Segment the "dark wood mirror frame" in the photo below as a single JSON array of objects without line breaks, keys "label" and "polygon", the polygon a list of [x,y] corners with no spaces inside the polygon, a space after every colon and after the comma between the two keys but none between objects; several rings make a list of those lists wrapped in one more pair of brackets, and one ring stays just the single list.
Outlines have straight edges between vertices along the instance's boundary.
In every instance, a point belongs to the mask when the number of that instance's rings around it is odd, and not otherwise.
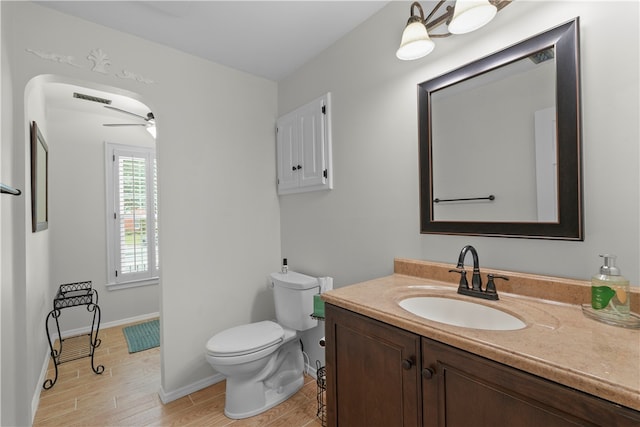
[{"label": "dark wood mirror frame", "polygon": [[[418,102],[420,181],[421,234],[447,234],[570,240],[583,240],[583,221],[581,147],[581,122],[579,38],[579,17],[564,24],[448,73],[418,85]],[[486,222],[464,221],[441,221],[433,219],[433,195],[431,131],[431,94],[435,91],[521,59],[550,47],[555,47],[556,75],[556,95],[558,175],[558,222]]]},{"label": "dark wood mirror frame", "polygon": [[31,197],[32,219],[32,232],[44,230],[48,228],[48,147],[35,121],[31,124]]}]

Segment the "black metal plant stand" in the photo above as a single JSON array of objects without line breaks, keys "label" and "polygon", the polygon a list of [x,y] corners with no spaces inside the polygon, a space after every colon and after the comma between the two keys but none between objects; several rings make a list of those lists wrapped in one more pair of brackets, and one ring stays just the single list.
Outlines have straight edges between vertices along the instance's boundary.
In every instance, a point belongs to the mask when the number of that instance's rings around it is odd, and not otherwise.
[{"label": "black metal plant stand", "polygon": [[[43,385],[44,390],[48,390],[56,383],[58,376],[58,365],[73,360],[79,359],[85,357],[91,357],[91,367],[94,373],[101,374],[104,372],[104,365],[95,366],[94,361],[95,349],[100,346],[101,341],[98,336],[100,321],[100,309],[98,305],[98,294],[96,290],[92,289],[92,281],[86,281],[60,285],[59,289],[53,301],[53,310],[49,312],[45,322],[45,327],[50,348],[50,355],[53,361],[55,369],[55,375],[53,379],[46,379]],[[93,313],[93,318],[90,331],[87,335],[89,340],[88,345],[82,349],[63,353],[63,344],[65,340],[78,338],[80,337],[73,337],[62,340],[58,318],[59,318],[62,309],[85,305],[87,310]],[[55,324],[57,331],[59,345],[56,350],[49,330],[50,318],[55,319]]]}]

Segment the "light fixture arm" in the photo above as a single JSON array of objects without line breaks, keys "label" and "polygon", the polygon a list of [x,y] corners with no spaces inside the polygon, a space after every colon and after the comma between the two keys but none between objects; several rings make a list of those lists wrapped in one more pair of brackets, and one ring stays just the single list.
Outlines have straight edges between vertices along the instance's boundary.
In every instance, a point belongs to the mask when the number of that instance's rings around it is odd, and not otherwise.
[{"label": "light fixture arm", "polygon": [[[442,0],[438,2],[438,3],[433,9],[424,21],[427,26],[427,30],[429,27],[427,24],[435,14],[438,10],[445,2],[445,0]],[[447,8],[447,13],[446,13],[442,16],[449,14],[449,9],[453,9],[450,7]]]},{"label": "light fixture arm", "polygon": [[424,18],[424,14],[423,9],[419,2],[416,1],[411,4],[410,10],[411,18],[416,17],[417,17],[414,8],[417,8],[419,12],[420,21],[424,23],[426,22]]}]

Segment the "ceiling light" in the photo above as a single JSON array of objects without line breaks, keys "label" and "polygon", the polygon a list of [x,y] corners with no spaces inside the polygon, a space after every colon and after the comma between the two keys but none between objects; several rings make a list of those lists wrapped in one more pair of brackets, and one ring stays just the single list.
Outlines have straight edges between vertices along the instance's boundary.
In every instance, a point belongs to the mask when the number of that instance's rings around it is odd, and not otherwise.
[{"label": "ceiling light", "polygon": [[453,16],[448,26],[449,32],[453,34],[462,34],[470,32],[480,28],[485,25],[493,19],[497,12],[497,8],[487,0],[457,0],[455,6]]},{"label": "ceiling light", "polygon": [[[403,32],[400,46],[395,54],[399,59],[406,60],[412,60],[420,58],[431,52],[436,45],[430,38],[424,23],[424,15],[423,10],[419,3],[415,2],[411,5],[411,15]],[[416,16],[414,12],[414,7],[418,8],[420,15]]]},{"label": "ceiling light", "polygon": [[[439,9],[447,0],[440,0],[425,20],[422,6],[417,2],[412,2],[410,10],[410,17],[402,34],[401,42],[396,54],[399,59],[406,60],[418,59],[428,54],[434,49],[435,44],[431,38],[447,37],[453,34],[461,34],[473,31],[487,24],[494,17],[496,13],[509,4],[513,0],[457,0],[454,6],[447,6],[446,11],[439,16],[433,17]],[[446,22],[448,30],[444,33],[435,33],[430,32]],[[417,7],[419,14],[414,13]]]}]

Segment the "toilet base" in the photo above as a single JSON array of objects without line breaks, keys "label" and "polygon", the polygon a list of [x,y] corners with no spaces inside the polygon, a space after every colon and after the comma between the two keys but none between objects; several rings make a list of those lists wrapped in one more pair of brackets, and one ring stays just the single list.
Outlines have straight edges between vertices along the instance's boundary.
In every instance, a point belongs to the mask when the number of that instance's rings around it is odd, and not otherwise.
[{"label": "toilet base", "polygon": [[[242,419],[257,415],[285,401],[302,388],[305,379],[302,377],[281,388],[280,392],[277,390],[269,390],[264,393],[264,404],[257,408],[252,408],[252,409],[239,412],[233,412],[225,405],[224,413],[228,418],[237,419]],[[227,396],[227,402],[229,401]]]},{"label": "toilet base", "polygon": [[284,344],[279,350],[277,354],[272,357],[263,370],[254,379],[241,376],[227,376],[225,408],[224,412],[227,417],[234,419],[241,419],[257,415],[283,402],[301,389],[304,384],[303,365],[303,357],[299,341],[294,339]]}]

